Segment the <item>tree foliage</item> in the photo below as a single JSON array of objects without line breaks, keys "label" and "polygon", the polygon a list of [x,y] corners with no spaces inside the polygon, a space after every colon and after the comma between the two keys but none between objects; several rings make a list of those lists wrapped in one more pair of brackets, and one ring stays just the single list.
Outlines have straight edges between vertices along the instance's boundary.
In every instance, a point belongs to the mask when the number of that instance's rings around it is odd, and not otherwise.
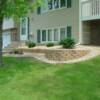
[{"label": "tree foliage", "polygon": [[36,7],[42,4],[42,0],[33,0],[35,1],[31,0],[0,0],[0,16],[3,17],[15,17],[13,18],[18,17],[20,17],[25,16],[28,12],[32,10]]},{"label": "tree foliage", "polygon": [[41,5],[43,1],[44,0],[0,0],[0,67],[2,64],[2,31],[3,19],[7,17],[16,18],[24,17],[26,14],[33,10],[34,10],[34,8]]}]

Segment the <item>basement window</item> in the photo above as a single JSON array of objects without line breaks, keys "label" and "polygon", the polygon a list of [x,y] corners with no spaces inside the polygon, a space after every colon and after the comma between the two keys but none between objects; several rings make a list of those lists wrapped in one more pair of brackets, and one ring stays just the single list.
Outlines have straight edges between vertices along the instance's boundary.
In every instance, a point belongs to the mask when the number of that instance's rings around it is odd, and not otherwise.
[{"label": "basement window", "polygon": [[66,5],[66,0],[61,0],[60,3],[61,8],[62,7],[65,7]]},{"label": "basement window", "polygon": [[53,0],[49,0],[48,3],[48,9],[51,10],[53,9]]}]

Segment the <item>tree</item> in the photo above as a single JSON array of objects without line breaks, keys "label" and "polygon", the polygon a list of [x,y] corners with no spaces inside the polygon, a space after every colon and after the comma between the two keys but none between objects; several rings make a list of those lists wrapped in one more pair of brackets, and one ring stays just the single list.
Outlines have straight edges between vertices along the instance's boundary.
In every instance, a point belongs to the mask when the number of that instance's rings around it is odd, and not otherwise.
[{"label": "tree", "polygon": [[34,8],[35,10],[35,6],[36,7],[40,5],[41,5],[42,1],[43,0],[34,0],[34,3],[33,0],[0,0],[0,66],[2,66],[2,31],[3,19],[6,17],[19,18],[25,16],[28,12],[33,10]]}]

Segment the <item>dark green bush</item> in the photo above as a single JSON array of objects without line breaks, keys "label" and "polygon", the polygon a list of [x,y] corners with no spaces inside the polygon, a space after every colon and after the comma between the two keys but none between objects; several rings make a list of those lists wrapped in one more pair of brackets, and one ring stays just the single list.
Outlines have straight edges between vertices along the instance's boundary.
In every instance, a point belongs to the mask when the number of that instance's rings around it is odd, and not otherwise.
[{"label": "dark green bush", "polygon": [[70,49],[74,48],[75,44],[75,43],[74,39],[68,38],[66,38],[60,41],[60,45],[64,46],[63,47],[63,48]]},{"label": "dark green bush", "polygon": [[29,48],[35,47],[36,45],[37,44],[31,41],[27,41],[26,44]]},{"label": "dark green bush", "polygon": [[23,54],[23,51],[22,50],[15,49],[9,53],[16,54]]},{"label": "dark green bush", "polygon": [[54,43],[47,43],[46,46],[49,47],[50,47],[54,46]]}]

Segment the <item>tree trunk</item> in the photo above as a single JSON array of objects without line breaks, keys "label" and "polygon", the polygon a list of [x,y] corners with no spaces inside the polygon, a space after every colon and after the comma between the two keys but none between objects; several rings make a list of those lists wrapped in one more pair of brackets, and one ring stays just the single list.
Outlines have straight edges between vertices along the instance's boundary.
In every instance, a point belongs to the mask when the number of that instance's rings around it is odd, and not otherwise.
[{"label": "tree trunk", "polygon": [[0,18],[0,68],[3,64],[2,57],[2,28],[3,22],[3,18]]}]

